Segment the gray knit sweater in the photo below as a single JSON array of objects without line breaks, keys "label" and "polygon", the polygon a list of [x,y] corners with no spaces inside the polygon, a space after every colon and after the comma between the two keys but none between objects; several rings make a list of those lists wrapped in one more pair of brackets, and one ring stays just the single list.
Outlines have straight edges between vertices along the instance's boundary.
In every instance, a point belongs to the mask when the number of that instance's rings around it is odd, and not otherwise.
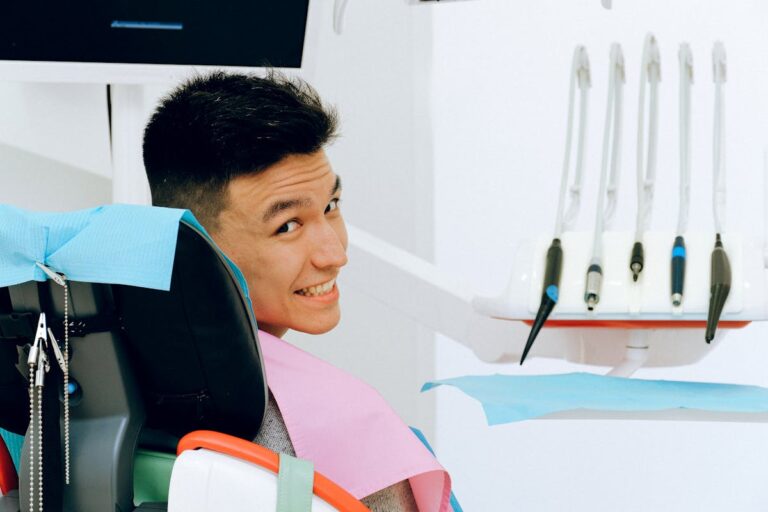
[{"label": "gray knit sweater", "polygon": [[[278,406],[271,392],[270,393],[262,426],[254,442],[278,453],[284,453],[295,456],[295,452]],[[418,512],[409,482],[406,480],[386,488],[360,500],[373,512]]]}]

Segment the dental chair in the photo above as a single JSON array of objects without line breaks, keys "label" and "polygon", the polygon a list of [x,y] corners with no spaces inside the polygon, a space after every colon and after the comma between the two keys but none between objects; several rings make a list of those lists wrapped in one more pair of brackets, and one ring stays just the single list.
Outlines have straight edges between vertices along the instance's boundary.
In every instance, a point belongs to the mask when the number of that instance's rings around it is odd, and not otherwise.
[{"label": "dental chair", "polygon": [[[275,509],[278,498],[278,479],[289,491],[294,483],[282,475],[283,466],[295,468],[297,463],[249,442],[259,431],[266,407],[267,391],[255,320],[241,287],[222,253],[194,226],[180,222],[170,292],[128,286],[69,282],[71,449],[71,485],[64,485],[61,402],[62,376],[54,363],[46,380],[43,419],[43,454],[44,510],[74,512],[138,512],[142,511],[201,512]],[[26,380],[16,366],[26,371],[24,349],[33,338],[39,314],[44,311],[57,339],[63,344],[64,288],[51,281],[29,282],[0,290],[0,428],[24,435],[30,415]],[[0,440],[0,512],[26,512],[29,506],[26,441],[18,474],[19,490],[13,490],[17,475],[10,473],[7,450]],[[313,510],[367,511],[360,501],[309,468],[309,486]]]}]

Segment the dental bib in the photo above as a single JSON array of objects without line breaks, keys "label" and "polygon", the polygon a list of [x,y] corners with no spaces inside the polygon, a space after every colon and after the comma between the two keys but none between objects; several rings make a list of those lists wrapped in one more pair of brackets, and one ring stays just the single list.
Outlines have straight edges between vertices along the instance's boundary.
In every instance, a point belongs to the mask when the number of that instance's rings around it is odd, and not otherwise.
[{"label": "dental bib", "polygon": [[312,461],[316,469],[359,499],[404,480],[409,480],[415,500],[421,512],[442,512],[450,510],[450,477],[434,457],[390,407],[379,393],[364,382],[268,333],[259,330],[259,338],[269,387],[278,405],[297,456]]}]

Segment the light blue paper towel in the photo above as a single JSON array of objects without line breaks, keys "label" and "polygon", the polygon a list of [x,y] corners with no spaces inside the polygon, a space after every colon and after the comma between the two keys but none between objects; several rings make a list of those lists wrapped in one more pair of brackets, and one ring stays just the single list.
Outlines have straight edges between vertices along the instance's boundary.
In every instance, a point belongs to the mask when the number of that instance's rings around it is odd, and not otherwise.
[{"label": "light blue paper towel", "polygon": [[[44,273],[36,266],[36,262],[44,263],[74,281],[131,285],[169,291],[176,244],[179,220],[183,220],[207,234],[191,213],[185,210],[133,205],[109,205],[86,210],[62,213],[32,212],[0,204],[0,288],[32,280],[43,281],[47,279]],[[229,261],[246,292],[245,282],[239,270]]]},{"label": "light blue paper towel", "polygon": [[422,387],[422,392],[441,385],[453,386],[481,402],[489,425],[493,425],[525,420],[551,413],[584,408],[607,411],[647,411],[682,408],[729,412],[768,412],[768,389],[756,386],[674,381],[632,379],[583,373],[564,374],[529,376],[494,375],[484,376],[467,376],[428,382]]}]

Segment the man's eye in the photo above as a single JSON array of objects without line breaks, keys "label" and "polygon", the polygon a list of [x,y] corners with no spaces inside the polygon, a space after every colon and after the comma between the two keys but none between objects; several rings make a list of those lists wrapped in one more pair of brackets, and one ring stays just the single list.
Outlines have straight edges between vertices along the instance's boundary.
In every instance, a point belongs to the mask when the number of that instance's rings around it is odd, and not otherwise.
[{"label": "man's eye", "polygon": [[288,233],[292,232],[299,227],[299,223],[296,221],[292,220],[284,224],[277,230],[276,234]]},{"label": "man's eye", "polygon": [[340,201],[340,198],[333,198],[326,207],[325,212],[326,214],[338,209]]}]

